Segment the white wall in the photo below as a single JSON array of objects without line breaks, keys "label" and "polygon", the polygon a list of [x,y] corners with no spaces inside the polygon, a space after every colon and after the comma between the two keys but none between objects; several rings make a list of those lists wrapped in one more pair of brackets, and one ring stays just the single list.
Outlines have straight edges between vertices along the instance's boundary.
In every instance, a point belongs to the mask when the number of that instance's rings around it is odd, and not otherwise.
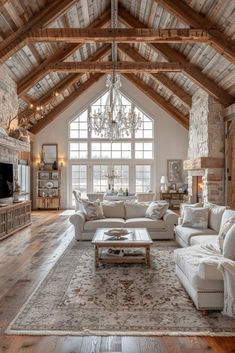
[{"label": "white wall", "polygon": [[[160,175],[167,175],[167,159],[186,159],[187,155],[188,141],[188,131],[180,125],[163,110],[128,81],[122,77],[122,90],[124,94],[134,100],[139,107],[146,112],[147,115],[154,119],[156,128],[155,133],[155,143],[156,159],[154,187],[154,191],[159,191],[159,186]],[[68,145],[67,147],[68,134],[67,123],[71,120],[80,112],[86,108],[88,104],[103,92],[105,87],[105,79],[104,77],[78,98],[71,106],[58,116],[56,120],[52,122],[35,136],[35,141],[33,145],[33,153],[36,158],[39,154],[43,143],[58,143],[58,155],[66,160],[68,153]],[[62,194],[61,207],[65,208],[68,207],[67,200],[67,169],[66,162],[62,172]]]}]

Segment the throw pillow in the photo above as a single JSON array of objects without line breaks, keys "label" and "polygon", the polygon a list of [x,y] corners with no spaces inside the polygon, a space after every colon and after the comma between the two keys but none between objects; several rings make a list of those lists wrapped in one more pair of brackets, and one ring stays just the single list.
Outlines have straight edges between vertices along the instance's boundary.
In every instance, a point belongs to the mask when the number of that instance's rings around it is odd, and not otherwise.
[{"label": "throw pillow", "polygon": [[188,203],[181,203],[180,206],[180,214],[182,218],[184,215],[184,209],[187,207],[192,207],[194,208],[203,207],[203,203],[196,203],[192,204]]},{"label": "throw pillow", "polygon": [[209,208],[209,215],[208,224],[209,228],[210,228],[218,232],[219,232],[220,228],[221,221],[224,211],[228,208],[225,206],[220,206],[215,204],[209,203],[204,203],[204,206]]},{"label": "throw pillow", "polygon": [[223,247],[225,238],[226,238],[228,232],[235,223],[235,218],[231,218],[226,221],[221,228],[218,235],[218,241],[220,250],[223,251]]},{"label": "throw pillow", "polygon": [[82,200],[82,203],[85,211],[86,221],[99,219],[105,218],[104,216],[102,207],[99,200],[92,202],[88,200]]},{"label": "throw pillow", "polygon": [[148,204],[140,203],[132,203],[126,202],[125,205],[125,218],[128,219],[137,218],[141,218],[145,217],[145,214],[148,207]]},{"label": "throw pillow", "polygon": [[184,211],[183,221],[182,222],[182,226],[185,227],[200,228],[204,229],[208,228],[208,222],[209,208],[203,207],[194,208],[190,207],[186,207]]},{"label": "throw pillow", "polygon": [[118,201],[116,202],[104,202],[102,205],[103,211],[105,218],[125,218],[125,211],[124,202],[122,201]]},{"label": "throw pillow", "polygon": [[234,261],[235,261],[235,224],[233,224],[229,231],[228,231],[224,240],[223,249],[223,256]]},{"label": "throw pillow", "polygon": [[146,211],[145,216],[147,218],[153,219],[154,220],[158,220],[162,218],[167,210],[169,206],[169,204],[165,202],[162,202],[155,201],[151,202]]}]

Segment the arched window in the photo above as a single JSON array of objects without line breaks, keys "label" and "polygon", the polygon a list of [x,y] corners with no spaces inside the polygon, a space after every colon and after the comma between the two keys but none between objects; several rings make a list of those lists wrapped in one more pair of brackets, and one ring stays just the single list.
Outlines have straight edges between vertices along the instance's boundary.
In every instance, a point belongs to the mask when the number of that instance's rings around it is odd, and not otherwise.
[{"label": "arched window", "polygon": [[69,155],[71,195],[73,189],[79,189],[84,197],[87,192],[105,192],[108,188],[108,178],[104,176],[113,172],[120,177],[114,179],[114,186],[116,190],[127,188],[130,192],[146,192],[153,188],[154,136],[154,128],[153,120],[138,107],[126,97],[122,94],[122,103],[128,107],[135,109],[136,112],[140,114],[142,121],[141,127],[133,136],[129,136],[113,142],[104,139],[88,131],[88,115],[104,105],[106,101],[107,92],[93,103],[88,106],[86,110],[81,113],[69,123]]}]

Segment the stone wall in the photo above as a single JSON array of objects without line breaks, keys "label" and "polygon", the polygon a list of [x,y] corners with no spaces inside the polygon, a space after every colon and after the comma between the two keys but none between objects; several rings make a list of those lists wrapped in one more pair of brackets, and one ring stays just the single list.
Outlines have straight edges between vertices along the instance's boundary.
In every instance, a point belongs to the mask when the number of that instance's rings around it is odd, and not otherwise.
[{"label": "stone wall", "polygon": [[[201,89],[198,89],[192,100],[192,108],[190,114],[188,159],[193,159],[199,157],[220,158],[224,158],[224,145],[225,141],[224,136],[225,126],[222,112],[224,108],[220,103]],[[193,194],[193,176],[198,175],[202,175],[203,185],[203,201],[207,202],[207,201],[219,204],[224,204],[224,169],[220,168],[212,168],[208,169],[188,171],[188,187],[189,201],[194,202],[196,201]]]},{"label": "stone wall", "polygon": [[[12,80],[7,71],[6,67],[0,66],[0,127],[4,128],[5,130],[7,127],[7,123],[9,118],[17,115],[19,106],[17,91],[17,87],[16,83]],[[14,128],[17,126],[17,119],[15,119],[12,123],[11,127]]]}]

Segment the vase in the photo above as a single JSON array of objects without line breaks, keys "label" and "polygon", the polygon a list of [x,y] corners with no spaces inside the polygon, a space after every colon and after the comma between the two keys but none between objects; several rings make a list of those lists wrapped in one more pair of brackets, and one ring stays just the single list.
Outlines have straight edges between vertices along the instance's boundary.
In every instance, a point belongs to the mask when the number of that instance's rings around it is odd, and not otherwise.
[{"label": "vase", "polygon": [[58,168],[58,164],[57,161],[54,161],[53,166],[52,164],[52,169],[55,170],[59,169]]}]

